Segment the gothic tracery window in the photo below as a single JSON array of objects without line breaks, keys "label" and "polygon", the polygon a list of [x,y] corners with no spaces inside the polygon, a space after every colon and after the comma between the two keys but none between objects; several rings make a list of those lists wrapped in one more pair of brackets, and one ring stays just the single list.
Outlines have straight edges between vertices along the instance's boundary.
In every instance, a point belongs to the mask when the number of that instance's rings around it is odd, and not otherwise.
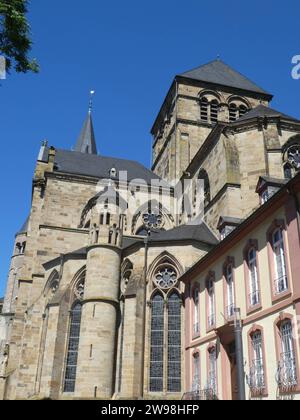
[{"label": "gothic tracery window", "polygon": [[290,164],[297,170],[299,170],[300,168],[300,146],[299,144],[295,144],[295,145],[290,146],[287,151],[287,159]]},{"label": "gothic tracery window", "polygon": [[164,266],[158,270],[155,276],[155,282],[158,287],[162,289],[170,289],[170,288],[175,286],[177,282],[177,275],[176,271],[172,268],[167,266]]},{"label": "gothic tracery window", "polygon": [[149,210],[148,212],[143,215],[143,222],[145,227],[151,230],[152,229],[160,229],[162,225],[163,221],[162,215],[159,213],[153,212]]},{"label": "gothic tracery window", "polygon": [[182,372],[181,361],[182,357],[181,352],[182,347],[181,342],[182,337],[181,328],[182,301],[180,293],[175,287],[178,281],[178,275],[176,270],[169,264],[164,264],[155,271],[153,281],[155,291],[151,299],[150,351],[150,371],[149,386],[150,392],[165,392],[174,393],[181,392],[181,382]]},{"label": "gothic tracery window", "polygon": [[156,294],[152,300],[152,307],[151,330],[151,339],[150,362],[150,392],[162,392],[164,387],[164,320],[164,299],[162,295]]},{"label": "gothic tracery window", "polygon": [[65,372],[64,383],[64,393],[74,393],[75,391],[77,368],[78,355],[80,335],[81,324],[82,308],[82,300],[84,296],[84,288],[85,282],[82,278],[77,284],[74,293],[76,299],[70,313],[70,323],[67,355]]},{"label": "gothic tracery window", "polygon": [[181,392],[181,299],[177,292],[173,292],[168,300],[168,377],[167,392]]},{"label": "gothic tracery window", "polygon": [[296,138],[291,138],[283,148],[283,167],[284,177],[287,179],[292,179],[300,170],[300,143],[299,136],[296,136]]}]

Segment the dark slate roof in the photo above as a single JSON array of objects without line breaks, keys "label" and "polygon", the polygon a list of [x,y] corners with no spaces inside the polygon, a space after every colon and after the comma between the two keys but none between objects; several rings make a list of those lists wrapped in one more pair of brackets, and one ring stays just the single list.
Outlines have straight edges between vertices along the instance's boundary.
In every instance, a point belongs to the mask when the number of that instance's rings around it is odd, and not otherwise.
[{"label": "dark slate roof", "polygon": [[128,237],[124,236],[123,239],[122,244],[122,248],[124,249],[129,247],[138,243],[142,243],[144,242],[144,238],[132,237]]},{"label": "dark slate roof", "polygon": [[262,186],[267,185],[281,188],[283,186],[287,184],[290,180],[288,179],[270,178],[272,177],[261,176],[259,179],[257,186],[256,191],[258,194],[261,190]]},{"label": "dark slate roof", "polygon": [[167,231],[162,231],[157,233],[153,233],[150,237],[150,242],[154,243],[157,242],[174,241],[193,240],[206,243],[211,245],[215,245],[219,242],[217,238],[204,222],[199,225],[182,225],[171,230]]},{"label": "dark slate roof", "polygon": [[179,76],[200,81],[221,85],[262,94],[264,95],[273,96],[258,86],[250,80],[229,66],[221,60],[216,60],[209,63],[196,68],[179,75]]},{"label": "dark slate roof", "polygon": [[298,121],[296,118],[289,116],[271,108],[267,107],[263,105],[259,105],[259,106],[253,109],[244,115],[236,121],[236,123],[240,122],[249,120],[250,119],[262,117],[281,117],[289,120]]},{"label": "dark slate roof", "polygon": [[241,224],[244,220],[244,219],[237,218],[225,216],[221,216],[218,223],[218,229],[225,224],[232,225],[237,225]]},{"label": "dark slate roof", "polygon": [[284,185],[288,183],[289,181],[289,179],[275,178],[268,177],[264,176],[262,176],[261,175],[260,180],[264,181],[269,184],[282,185]]},{"label": "dark slate roof", "polygon": [[[56,149],[55,162],[55,171],[65,173],[82,175],[95,177],[101,179],[109,179],[110,169],[115,168],[118,175],[120,171],[127,171],[128,182],[136,179],[140,179],[146,181],[149,185],[152,180],[160,180],[159,177],[141,164],[136,161],[122,159],[82,153],[74,151],[69,151],[58,149]],[[47,162],[49,149],[47,148],[44,154],[43,160]],[[168,187],[167,183],[163,181],[162,186]]]},{"label": "dark slate roof", "polygon": [[0,303],[1,305],[4,301],[4,298],[2,298],[4,297],[0,298]]},{"label": "dark slate roof", "polygon": [[78,139],[75,147],[75,151],[83,153],[85,153],[97,155],[97,149],[94,131],[91,112],[89,111],[88,115],[85,121],[80,135]]},{"label": "dark slate roof", "polygon": [[68,255],[81,255],[85,256],[87,253],[87,249],[88,248],[85,247],[81,248],[77,250],[73,251],[71,253],[65,254]]},{"label": "dark slate roof", "polygon": [[19,231],[17,232],[17,236],[18,235],[22,234],[27,233],[29,222],[29,215]]}]

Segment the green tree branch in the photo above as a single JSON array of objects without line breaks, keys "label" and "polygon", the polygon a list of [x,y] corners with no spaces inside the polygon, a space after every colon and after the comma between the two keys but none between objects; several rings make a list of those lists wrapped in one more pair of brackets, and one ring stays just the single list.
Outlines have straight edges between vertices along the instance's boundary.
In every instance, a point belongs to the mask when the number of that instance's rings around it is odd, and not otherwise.
[{"label": "green tree branch", "polygon": [[39,67],[37,61],[29,58],[29,52],[31,51],[32,43],[30,36],[30,27],[26,17],[28,1],[26,0],[0,0],[0,55],[4,55],[6,59],[6,67],[8,72],[13,68],[18,72],[26,73],[31,71],[34,72],[39,72]]}]

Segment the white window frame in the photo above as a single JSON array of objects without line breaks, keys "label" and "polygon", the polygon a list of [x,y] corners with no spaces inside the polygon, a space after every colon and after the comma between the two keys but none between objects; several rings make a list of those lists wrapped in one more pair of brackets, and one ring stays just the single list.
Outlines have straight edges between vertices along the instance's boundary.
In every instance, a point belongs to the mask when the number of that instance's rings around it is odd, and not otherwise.
[{"label": "white window frame", "polygon": [[210,349],[208,354],[209,360],[209,367],[208,380],[207,387],[208,391],[213,391],[215,397],[217,394],[217,354],[215,346],[214,348]]},{"label": "white window frame", "polygon": [[214,326],[216,321],[215,316],[215,295],[214,282],[213,278],[210,277],[207,282],[208,305],[208,314],[207,312],[208,320],[208,326],[210,327]]},{"label": "white window frame", "polygon": [[[283,233],[282,229],[278,228],[273,232],[272,237],[272,244],[274,259],[275,280],[275,293],[280,294],[286,292],[288,289],[288,283],[286,266],[285,251],[285,247]],[[280,238],[276,241],[276,234],[279,233]]]},{"label": "white window frame", "polygon": [[193,355],[193,376],[192,391],[195,392],[199,392],[200,388],[200,355],[198,352]]},{"label": "white window frame", "polygon": [[258,274],[257,263],[257,251],[255,247],[251,247],[248,252],[248,262],[249,276],[250,306],[255,306],[259,304],[260,303],[259,288]]},{"label": "white window frame", "polygon": [[198,333],[200,332],[199,317],[200,313],[199,308],[200,299],[199,298],[199,287],[196,287],[193,292],[194,313],[193,328],[194,335],[200,334]]},{"label": "white window frame", "polygon": [[226,268],[226,276],[227,296],[227,316],[230,318],[234,315],[235,301],[234,278],[233,271],[233,266],[232,264],[228,264]]},{"label": "white window frame", "polygon": [[[252,383],[255,389],[260,389],[265,387],[265,378],[264,367],[263,344],[263,336],[261,331],[257,331],[252,334],[251,339],[251,344],[253,352],[252,369]],[[258,338],[259,335],[259,340]]]}]

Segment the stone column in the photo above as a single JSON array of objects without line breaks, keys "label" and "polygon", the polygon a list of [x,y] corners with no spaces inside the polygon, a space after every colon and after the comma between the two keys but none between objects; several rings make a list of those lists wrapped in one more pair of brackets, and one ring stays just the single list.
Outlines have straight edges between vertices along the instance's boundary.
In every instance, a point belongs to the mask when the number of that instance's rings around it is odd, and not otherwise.
[{"label": "stone column", "polygon": [[83,301],[80,338],[77,369],[76,382],[75,397],[82,398],[94,398],[109,399],[113,396],[114,390],[114,386],[116,339],[117,319],[119,308],[120,268],[121,256],[121,249],[113,245],[93,245],[88,250],[84,300]]}]

